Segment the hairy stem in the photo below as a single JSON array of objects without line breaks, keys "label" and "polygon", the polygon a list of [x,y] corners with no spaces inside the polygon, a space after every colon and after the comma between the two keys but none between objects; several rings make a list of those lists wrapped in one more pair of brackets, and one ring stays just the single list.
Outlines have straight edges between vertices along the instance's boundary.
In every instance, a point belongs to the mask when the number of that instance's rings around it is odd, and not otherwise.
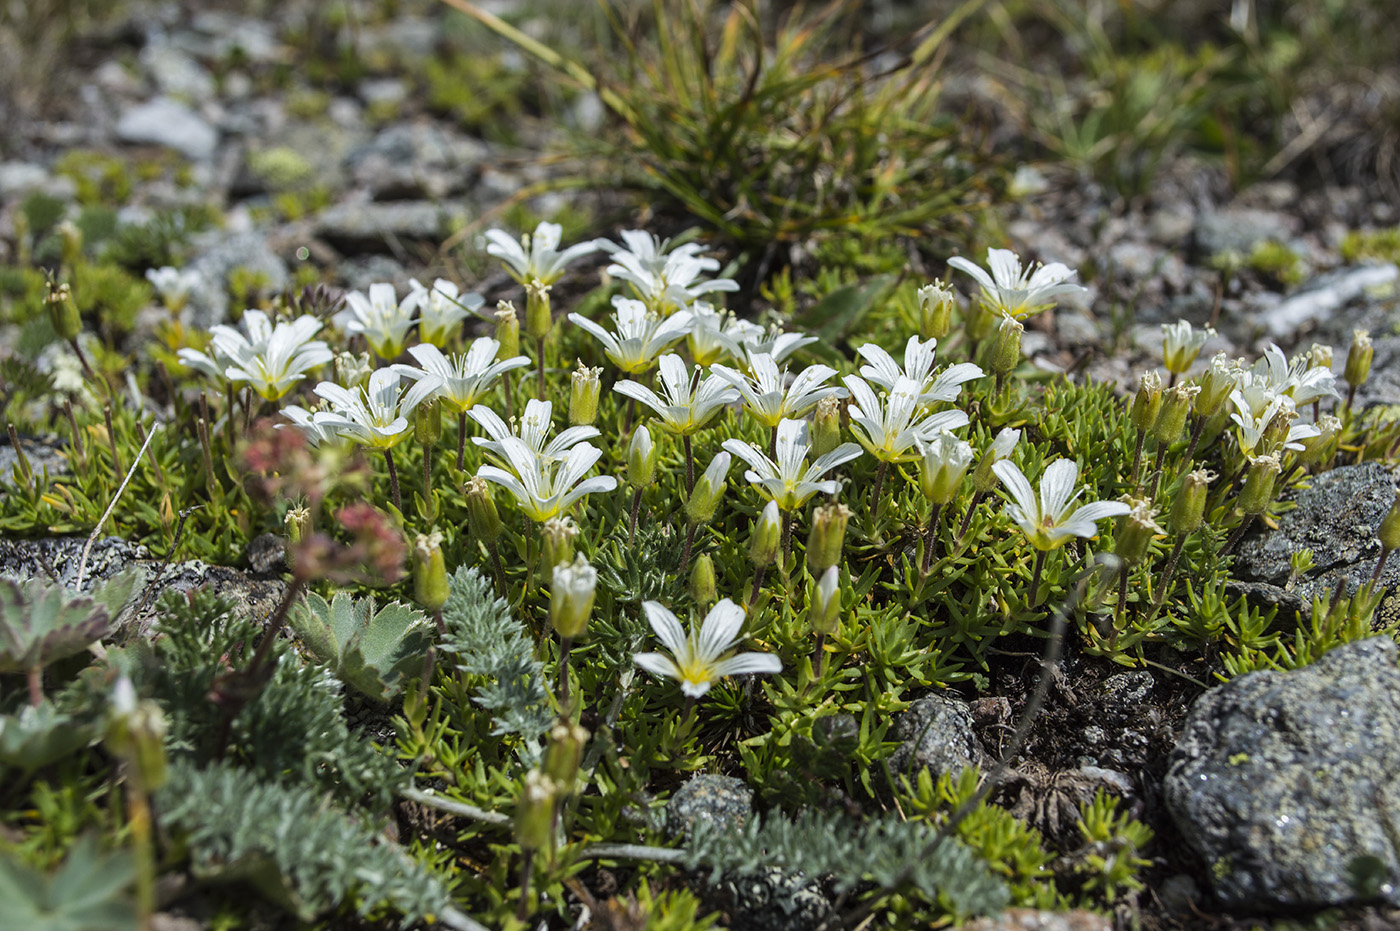
[{"label": "hairy stem", "polygon": [[399,481],[396,468],[391,449],[387,448],[383,450],[390,481],[391,495],[394,507],[402,514],[402,508]]},{"label": "hairy stem", "polygon": [[635,489],[630,509],[629,526],[629,545],[634,542],[638,521],[639,511],[642,499],[643,489],[639,487]]},{"label": "hairy stem", "polygon": [[943,505],[938,502],[930,505],[930,511],[926,529],[926,541],[922,560],[921,575],[927,575],[931,569],[932,555],[936,545],[938,524]]}]

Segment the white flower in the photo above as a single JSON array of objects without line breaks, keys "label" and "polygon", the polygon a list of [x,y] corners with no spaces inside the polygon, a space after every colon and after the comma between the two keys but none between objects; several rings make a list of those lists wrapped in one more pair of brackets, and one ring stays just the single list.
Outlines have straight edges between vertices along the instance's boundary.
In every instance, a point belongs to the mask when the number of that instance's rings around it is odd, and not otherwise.
[{"label": "white flower", "polygon": [[316,413],[313,418],[316,426],[365,446],[376,449],[391,449],[412,435],[408,416],[422,397],[411,399],[400,385],[400,374],[386,367],[373,372],[367,385],[353,392],[331,382],[320,382],[313,392],[330,403],[331,411]]},{"label": "white flower", "polygon": [[403,352],[408,331],[417,320],[414,314],[425,291],[412,291],[399,304],[393,285],[386,283],[370,284],[368,297],[355,290],[345,295],[346,308],[334,316],[333,320],[347,335],[362,335],[376,355],[386,360],[393,360]]},{"label": "white flower", "polygon": [[952,501],[974,457],[974,451],[971,445],[945,430],[928,442],[917,440],[915,444],[920,456],[919,466],[920,488],[926,498],[934,503],[946,504]]},{"label": "white flower", "polygon": [[178,311],[183,308],[191,291],[203,283],[204,277],[199,271],[192,269],[181,270],[170,266],[165,266],[158,269],[148,269],[145,275],[161,299],[166,308],[172,311]]},{"label": "white flower", "polygon": [[[1318,428],[1309,424],[1291,424],[1292,419],[1297,418],[1296,407],[1291,397],[1281,394],[1276,396],[1256,415],[1249,400],[1242,391],[1237,389],[1229,396],[1238,411],[1230,416],[1238,427],[1237,439],[1241,452],[1250,457],[1271,422],[1278,416],[1289,417],[1290,424],[1282,449],[1301,451],[1304,447],[1300,441],[1320,435]],[[1265,450],[1267,454],[1278,450]]]},{"label": "white flower", "polygon": [[572,638],[581,634],[586,627],[595,600],[597,572],[587,561],[582,554],[578,554],[573,563],[561,563],[553,568],[550,607],[551,622],[561,636]]},{"label": "white flower", "polygon": [[1012,500],[1007,504],[1006,511],[1026,535],[1029,543],[1038,550],[1047,551],[1060,547],[1074,536],[1092,538],[1098,534],[1096,522],[1106,518],[1128,513],[1130,507],[1124,502],[1094,502],[1075,505],[1074,501],[1084,490],[1075,488],[1079,469],[1077,461],[1059,458],[1047,467],[1040,481],[1040,494],[1038,499],[1026,477],[1014,463],[1006,460],[995,463],[992,468],[1005,487]]},{"label": "white flower", "polygon": [[782,667],[780,659],[775,655],[753,652],[724,656],[738,641],[745,611],[727,598],[718,602],[707,614],[699,631],[686,632],[674,614],[658,602],[643,602],[643,609],[658,638],[671,654],[641,653],[634,656],[636,664],[655,675],[678,680],[683,694],[692,698],[703,696],[717,680],[726,676],[750,673],[779,673]]},{"label": "white flower", "polygon": [[503,460],[507,459],[505,441],[512,438],[521,441],[531,455],[551,463],[566,457],[572,447],[586,440],[599,436],[601,432],[594,426],[576,426],[567,428],[552,440],[545,442],[552,427],[552,402],[529,399],[524,414],[516,424],[518,434],[505,424],[495,412],[484,406],[478,405],[471,408],[467,414],[486,431],[490,438],[473,437],[473,442]]},{"label": "white flower", "polygon": [[807,465],[806,458],[810,450],[805,422],[785,418],[778,425],[776,445],[777,462],[772,461],[760,450],[749,443],[734,439],[725,440],[722,447],[748,463],[751,467],[743,476],[766,497],[774,501],[781,510],[790,512],[802,507],[815,493],[834,494],[840,486],[836,480],[821,480],[822,475],[862,454],[861,448],[853,443],[844,443]]},{"label": "white flower", "polygon": [[408,351],[422,368],[401,364],[391,366],[394,371],[417,382],[413,390],[416,402],[431,397],[439,398],[449,410],[459,413],[469,410],[492,388],[495,381],[504,372],[529,365],[529,359],[523,356],[495,362],[500,345],[495,339],[484,337],[474,340],[466,353],[446,357],[434,344],[426,343],[411,347]]},{"label": "white flower", "polygon": [[795,333],[787,333],[775,328],[760,339],[751,339],[745,342],[745,351],[750,359],[758,354],[766,354],[772,357],[773,361],[780,363],[786,360],[793,352],[802,347],[818,341],[818,337]]},{"label": "white flower", "polygon": [[1208,339],[1214,337],[1216,332],[1213,328],[1207,327],[1199,331],[1194,330],[1188,320],[1180,320],[1174,324],[1162,324],[1163,338],[1164,365],[1168,371],[1177,374],[1184,374],[1196,360]]},{"label": "white flower", "polygon": [[961,256],[950,258],[947,264],[972,276],[981,285],[984,302],[993,308],[1015,318],[1024,318],[1052,304],[1059,296],[1085,291],[1082,287],[1069,281],[1077,273],[1063,264],[1037,265],[1023,270],[1021,261],[1011,250],[989,249],[987,261],[991,274]]},{"label": "white flower", "polygon": [[206,374],[217,373],[235,383],[246,382],[265,400],[276,400],[286,395],[307,371],[331,361],[332,353],[324,342],[311,339],[321,328],[320,322],[310,315],[304,315],[291,322],[279,322],[274,326],[264,312],[248,309],[242,318],[248,337],[225,325],[211,326],[213,358],[194,350],[182,349],[178,355],[182,362]]},{"label": "white flower", "polygon": [[762,340],[764,330],[756,324],[739,318],[727,311],[717,310],[709,303],[698,301],[691,305],[693,320],[687,343],[692,358],[699,366],[706,367],[727,357],[739,359],[744,359],[744,346]]},{"label": "white flower", "polygon": [[[315,447],[340,439],[341,435],[338,431],[324,424],[318,424],[315,420],[315,413],[297,405],[289,405],[282,409],[281,413],[290,420],[292,425],[299,429],[308,442]],[[283,423],[277,427],[286,427]]]},{"label": "white flower", "polygon": [[790,384],[784,387],[786,370],[781,370],[770,355],[758,354],[750,357],[750,376],[718,364],[712,365],[711,370],[736,388],[743,397],[745,409],[766,426],[773,427],[785,418],[798,418],[804,416],[826,396],[845,397],[849,393],[843,387],[823,384],[838,372],[834,368],[818,364],[809,366],[796,376]]},{"label": "white flower", "polygon": [[878,459],[885,462],[910,461],[918,456],[909,452],[918,439],[927,439],[942,431],[955,429],[968,424],[968,416],[961,410],[952,410],[933,413],[917,423],[913,422],[921,393],[919,384],[900,375],[882,402],[866,382],[853,374],[842,379],[851,392],[854,402],[851,406],[851,429],[857,440]]},{"label": "white flower", "polygon": [[698,280],[703,272],[717,271],[720,266],[717,260],[699,255],[703,247],[693,242],[668,250],[669,241],[662,241],[643,230],[622,231],[625,248],[609,242],[603,243],[601,247],[612,254],[613,262],[606,270],[608,274],[628,282],[637,296],[651,309],[664,316],[687,307],[701,295],[716,291],[738,291],[737,283],[729,279]]},{"label": "white flower", "polygon": [[973,363],[958,363],[935,375],[933,370],[936,338],[921,342],[917,336],[911,336],[906,344],[902,369],[883,348],[873,343],[866,343],[857,349],[857,353],[872,364],[860,366],[860,375],[889,392],[900,377],[904,377],[920,385],[919,405],[924,408],[936,402],[956,400],[963,383],[984,376],[984,371]]},{"label": "white flower", "polygon": [[691,436],[704,426],[727,405],[739,399],[738,392],[717,375],[712,374],[694,381],[689,368],[677,354],[663,355],[659,361],[658,379],[664,398],[637,382],[626,380],[617,383],[613,389],[624,396],[640,401],[653,409],[659,415],[661,426],[669,432],[683,436]]},{"label": "white flower", "polygon": [[[477,477],[505,487],[516,499],[521,508],[532,520],[542,523],[561,514],[588,493],[614,491],[618,481],[610,476],[596,476],[584,480],[585,475],[602,455],[602,451],[586,442],[572,446],[558,459],[550,458],[531,448],[518,437],[507,435],[498,442],[505,469],[487,464],[478,468]],[[477,406],[473,413],[484,409]]]},{"label": "white flower", "polygon": [[568,319],[588,332],[603,343],[605,355],[624,372],[633,374],[649,370],[660,353],[685,336],[691,326],[692,318],[690,312],[682,311],[662,319],[640,301],[616,296],[613,300],[616,335],[608,332],[598,324],[576,313],[570,313]]},{"label": "white flower", "polygon": [[994,461],[1007,458],[1015,448],[1021,436],[1021,430],[1007,427],[999,431],[990,448],[990,452]]},{"label": "white flower", "polygon": [[483,234],[488,243],[485,251],[502,260],[510,274],[518,281],[524,283],[537,280],[544,285],[550,285],[562,277],[566,265],[575,259],[598,250],[599,241],[589,241],[572,246],[562,252],[556,251],[562,235],[562,228],[559,224],[540,222],[533,235],[525,234],[518,243],[502,230],[491,230]]},{"label": "white flower", "polygon": [[421,341],[441,347],[446,344],[459,324],[470,315],[477,313],[484,303],[484,299],[476,293],[460,294],[457,284],[439,277],[430,290],[415,279],[410,279],[410,288],[417,297],[417,305],[420,312],[419,333]]}]

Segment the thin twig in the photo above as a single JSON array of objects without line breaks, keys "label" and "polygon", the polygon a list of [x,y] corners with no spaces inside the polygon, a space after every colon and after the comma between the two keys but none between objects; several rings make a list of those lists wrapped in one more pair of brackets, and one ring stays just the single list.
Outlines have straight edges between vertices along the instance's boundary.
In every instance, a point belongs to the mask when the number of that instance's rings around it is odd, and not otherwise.
[{"label": "thin twig", "polygon": [[111,515],[139,465],[140,459],[155,436],[160,425],[158,421],[153,426],[142,447],[133,461],[132,465],[85,544],[81,554],[75,586],[75,590],[81,590],[90,551],[106,521]]},{"label": "thin twig", "polygon": [[500,813],[488,811],[472,805],[447,799],[413,787],[398,790],[400,797],[439,811],[496,826],[509,826],[514,822],[511,817]]}]

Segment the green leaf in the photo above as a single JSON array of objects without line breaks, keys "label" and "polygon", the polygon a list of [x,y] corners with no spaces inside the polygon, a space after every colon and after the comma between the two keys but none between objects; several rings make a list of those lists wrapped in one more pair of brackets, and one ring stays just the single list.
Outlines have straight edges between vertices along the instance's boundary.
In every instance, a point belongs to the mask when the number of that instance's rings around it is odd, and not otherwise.
[{"label": "green leaf", "polygon": [[92,838],[84,838],[75,844],[66,863],[51,877],[8,858],[0,858],[0,927],[42,931],[121,931],[138,927],[136,913],[125,892],[135,879],[135,869],[130,856],[124,853],[101,854]]},{"label": "green leaf", "polygon": [[349,686],[376,701],[385,701],[398,692],[403,677],[421,674],[426,653],[435,632],[423,612],[393,601],[376,611],[372,597],[355,599],[345,592],[337,592],[329,602],[313,593],[291,610],[289,622],[313,657]]},{"label": "green leaf", "polygon": [[39,579],[22,582],[0,578],[0,673],[20,672],[48,664],[80,651],[109,632],[113,620],[130,598],[139,576],[132,571],[108,581],[90,594],[75,594],[58,585]]},{"label": "green leaf", "polygon": [[80,723],[71,717],[56,710],[52,704],[45,702],[37,706],[26,706],[16,714],[0,716],[0,765],[17,769],[28,774],[68,756],[97,739],[98,733],[94,726]]}]

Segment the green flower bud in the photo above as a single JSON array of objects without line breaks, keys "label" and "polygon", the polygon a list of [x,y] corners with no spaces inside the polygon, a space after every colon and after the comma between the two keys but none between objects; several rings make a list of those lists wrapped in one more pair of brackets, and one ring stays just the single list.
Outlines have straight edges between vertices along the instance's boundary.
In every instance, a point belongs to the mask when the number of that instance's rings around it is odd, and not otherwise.
[{"label": "green flower bud", "polygon": [[1162,407],[1163,397],[1161,379],[1155,370],[1141,376],[1139,387],[1131,406],[1130,417],[1136,429],[1144,433],[1151,430],[1156,421]]},{"label": "green flower bud", "polygon": [[1353,336],[1353,342],[1350,348],[1344,370],[1344,377],[1351,386],[1355,387],[1365,383],[1369,377],[1374,351],[1368,331],[1363,329],[1355,329]]},{"label": "green flower bud", "polygon": [[541,532],[543,540],[543,568],[547,574],[553,571],[554,567],[572,562],[575,557],[575,540],[580,532],[577,525],[570,517],[553,517],[544,522]]},{"label": "green flower bud", "polygon": [[310,508],[302,507],[288,509],[284,518],[284,527],[288,541],[293,544],[300,543],[312,534],[311,513]]},{"label": "green flower bud", "polygon": [[546,848],[551,840],[556,786],[553,780],[539,770],[531,770],[526,775],[522,792],[518,800],[515,821],[516,840],[525,851],[538,851]]},{"label": "green flower bud", "polygon": [[603,369],[586,367],[581,362],[572,374],[569,413],[570,425],[581,426],[593,425],[597,417],[601,388],[600,376]]},{"label": "green flower bud", "polygon": [[919,289],[917,293],[920,304],[920,331],[924,339],[944,339],[951,330],[951,314],[956,300],[953,290],[941,280],[935,280],[932,284]]},{"label": "green flower bud", "polygon": [[1273,499],[1275,481],[1281,469],[1281,460],[1275,455],[1265,455],[1251,458],[1242,490],[1239,495],[1238,505],[1245,514],[1257,515],[1264,512]]},{"label": "green flower bud", "polygon": [[806,551],[806,562],[808,570],[813,576],[839,564],[841,560],[845,534],[852,511],[844,505],[838,503],[817,507],[813,512]]},{"label": "green flower bud", "polygon": [[1298,454],[1298,462],[1306,467],[1326,461],[1335,449],[1340,436],[1342,421],[1334,415],[1327,414],[1319,418],[1314,425],[1319,431],[1318,435],[1297,440],[1304,448]]},{"label": "green flower bud", "polygon": [[713,517],[726,487],[726,478],[731,462],[731,454],[722,451],[712,461],[710,465],[696,482],[691,495],[686,504],[686,511],[691,524],[706,525]]},{"label": "green flower bud", "polygon": [[512,303],[508,301],[499,301],[496,313],[496,327],[495,338],[498,343],[497,360],[507,360],[520,355],[520,326],[516,311]]},{"label": "green flower bud", "polygon": [[436,445],[442,434],[442,409],[438,398],[429,398],[419,403],[413,410],[415,439],[418,444],[429,449]]},{"label": "green flower bud", "polygon": [[810,454],[813,460],[836,449],[841,441],[841,399],[833,396],[823,398],[817,403],[809,430]]},{"label": "green flower bud", "polygon": [[750,542],[750,559],[756,567],[763,568],[773,564],[777,558],[781,542],[782,520],[781,513],[775,501],[770,500],[755,521]]},{"label": "green flower bud", "polygon": [[1114,553],[1130,565],[1137,565],[1148,555],[1152,541],[1156,536],[1165,532],[1154,520],[1156,513],[1147,501],[1135,500],[1131,502],[1131,510],[1120,518],[1117,538]]},{"label": "green flower bud", "polygon": [[572,792],[581,763],[583,751],[590,736],[588,731],[579,724],[560,721],[553,726],[549,732],[543,763],[544,774],[555,784],[558,793],[565,794]]},{"label": "green flower bud", "polygon": [[830,636],[839,628],[841,605],[839,570],[835,565],[825,570],[819,580],[813,579],[812,592],[809,603],[808,621],[814,633]]},{"label": "green flower bud", "polygon": [[1173,501],[1168,520],[1171,529],[1177,534],[1190,534],[1201,526],[1208,495],[1207,490],[1210,481],[1214,478],[1214,474],[1204,469],[1196,469],[1185,476]]},{"label": "green flower bud", "polygon": [[1164,392],[1162,405],[1153,427],[1153,434],[1159,443],[1170,445],[1182,436],[1194,399],[1200,392],[1199,386],[1181,383]]},{"label": "green flower bud", "polygon": [[1195,331],[1188,321],[1181,320],[1174,324],[1162,324],[1164,364],[1168,371],[1177,374],[1183,374],[1189,369],[1199,355],[1206,341],[1215,335],[1215,330],[1208,327],[1201,331]]},{"label": "green flower bud", "polygon": [[962,481],[971,463],[974,453],[972,446],[947,431],[943,431],[928,443],[917,439],[915,443],[919,456],[919,478],[921,491],[930,502],[937,504],[946,504],[951,502],[961,487]]},{"label": "green flower bud", "polygon": [[1286,442],[1293,422],[1298,416],[1297,410],[1286,404],[1281,404],[1260,435],[1258,446],[1266,453],[1279,453],[1283,448]]},{"label": "green flower bud", "polygon": [[1013,371],[1021,359],[1021,339],[1025,326],[1008,315],[1003,315],[992,342],[992,347],[988,361],[992,372],[1003,377]]},{"label": "green flower bud", "polygon": [[972,481],[975,492],[981,496],[987,493],[999,482],[994,473],[992,467],[996,462],[1009,456],[1019,441],[1021,434],[1020,429],[1003,428],[995,438],[993,442],[983,454],[974,471]]},{"label": "green flower bud", "polygon": [[415,599],[426,612],[433,613],[441,611],[449,597],[449,582],[441,546],[443,536],[439,531],[427,535],[419,534],[416,538],[413,554],[413,572]]},{"label": "green flower bud", "polygon": [[638,489],[646,487],[655,481],[657,460],[659,449],[654,445],[648,429],[644,424],[637,427],[629,443],[627,465],[627,477],[629,484]]},{"label": "green flower bud", "polygon": [[1378,529],[1378,536],[1384,549],[1388,551],[1400,548],[1400,489],[1396,489],[1396,497]]},{"label": "green flower bud", "polygon": [[561,637],[572,640],[585,632],[593,606],[596,590],[597,572],[580,553],[571,564],[556,565],[553,570],[553,583],[551,588],[550,617],[552,624]]},{"label": "green flower bud", "polygon": [[81,316],[72,297],[69,284],[50,281],[46,301],[54,332],[63,339],[70,341],[76,339],[82,329]]},{"label": "green flower bud", "polygon": [[553,325],[551,306],[549,296],[550,286],[537,279],[533,279],[525,284],[527,298],[525,320],[525,332],[532,339],[538,341],[547,337]]},{"label": "green flower bud", "polygon": [[711,555],[703,554],[695,559],[689,579],[689,591],[697,604],[707,607],[717,600],[717,584],[715,568]]},{"label": "green flower bud", "polygon": [[992,335],[996,330],[1004,314],[997,308],[987,306],[985,302],[979,302],[977,306],[966,315],[964,322],[964,330],[969,340],[975,343],[979,343]]},{"label": "green flower bud", "polygon": [[167,729],[167,723],[161,706],[153,700],[137,700],[135,691],[130,679],[123,675],[118,679],[112,698],[112,713],[107,726],[105,738],[112,751],[126,759],[139,772],[143,788],[149,791],[158,788],[166,782],[166,760],[164,740]]},{"label": "green flower bud", "polygon": [[499,537],[502,530],[502,524],[493,500],[489,483],[479,477],[474,477],[467,482],[464,490],[467,504],[469,526],[473,534],[484,543],[493,544]]},{"label": "green flower bud", "polygon": [[1241,366],[1222,352],[1214,356],[1205,372],[1200,375],[1197,382],[1201,390],[1196,399],[1196,410],[1199,415],[1208,418],[1213,417],[1224,408],[1236,384],[1235,374]]}]

